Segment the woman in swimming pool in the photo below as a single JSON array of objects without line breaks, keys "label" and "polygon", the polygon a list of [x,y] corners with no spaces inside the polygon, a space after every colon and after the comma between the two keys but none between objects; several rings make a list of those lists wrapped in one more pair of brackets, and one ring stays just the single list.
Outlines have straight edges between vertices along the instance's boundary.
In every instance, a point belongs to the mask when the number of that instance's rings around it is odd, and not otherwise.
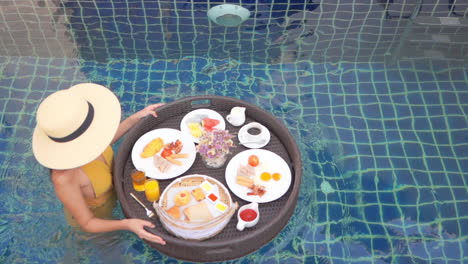
[{"label": "woman in swimming pool", "polygon": [[113,151],[110,145],[117,141],[135,124],[142,118],[149,115],[157,117],[156,110],[161,104],[150,105],[120,123],[121,113],[119,100],[110,90],[100,85],[88,83],[82,83],[65,90],[58,91],[48,96],[39,106],[36,117],[37,123],[32,140],[33,153],[40,164],[51,169],[51,178],[57,196],[64,206],[65,214],[70,224],[79,226],[83,231],[94,233],[121,230],[128,230],[133,232],[141,238],[146,240],[164,245],[165,241],[160,237],[146,231],[144,227],[155,227],[151,222],[140,219],[131,219],[111,220],[111,213],[116,201],[112,183],[112,170]]}]

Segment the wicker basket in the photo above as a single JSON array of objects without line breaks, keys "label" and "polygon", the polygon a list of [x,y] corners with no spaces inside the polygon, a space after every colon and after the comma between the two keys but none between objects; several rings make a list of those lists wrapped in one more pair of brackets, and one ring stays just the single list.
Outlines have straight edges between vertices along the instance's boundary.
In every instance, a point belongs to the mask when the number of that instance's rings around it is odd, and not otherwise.
[{"label": "wicker basket", "polygon": [[[195,174],[182,177],[175,180],[169,185],[165,189],[161,196],[159,203],[153,203],[153,207],[158,215],[161,222],[165,229],[172,234],[178,237],[189,240],[204,240],[214,236],[222,231],[233,215],[238,207],[238,203],[233,203],[229,192],[223,184],[211,177],[204,175]],[[209,205],[212,212],[214,212],[214,218],[209,221],[203,222],[189,222],[184,219],[176,220],[168,214],[166,212],[173,204],[172,200],[175,193],[184,190],[190,191],[198,187],[206,181],[213,186],[213,193],[217,194],[221,203],[227,206],[227,208],[223,213],[216,210],[211,202],[205,201]],[[191,204],[196,203],[193,198]]]}]

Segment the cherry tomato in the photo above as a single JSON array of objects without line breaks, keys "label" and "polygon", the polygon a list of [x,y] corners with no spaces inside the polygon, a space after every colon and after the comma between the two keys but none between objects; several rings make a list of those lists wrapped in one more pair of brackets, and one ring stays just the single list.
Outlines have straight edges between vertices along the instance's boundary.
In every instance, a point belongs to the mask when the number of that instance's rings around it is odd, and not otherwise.
[{"label": "cherry tomato", "polygon": [[253,167],[257,166],[259,164],[259,160],[257,156],[256,155],[253,155],[249,156],[248,160],[248,164]]},{"label": "cherry tomato", "polygon": [[162,157],[165,158],[172,155],[173,154],[171,149],[167,148],[164,148],[161,154]]}]

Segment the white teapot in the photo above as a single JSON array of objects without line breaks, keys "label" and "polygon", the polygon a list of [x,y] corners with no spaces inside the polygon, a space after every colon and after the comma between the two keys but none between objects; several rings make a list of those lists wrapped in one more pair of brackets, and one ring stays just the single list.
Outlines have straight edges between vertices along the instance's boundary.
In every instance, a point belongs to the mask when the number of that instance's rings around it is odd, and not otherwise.
[{"label": "white teapot", "polygon": [[246,119],[245,112],[246,108],[244,107],[236,106],[231,109],[230,114],[226,116],[226,120],[234,126],[240,126],[244,123]]}]

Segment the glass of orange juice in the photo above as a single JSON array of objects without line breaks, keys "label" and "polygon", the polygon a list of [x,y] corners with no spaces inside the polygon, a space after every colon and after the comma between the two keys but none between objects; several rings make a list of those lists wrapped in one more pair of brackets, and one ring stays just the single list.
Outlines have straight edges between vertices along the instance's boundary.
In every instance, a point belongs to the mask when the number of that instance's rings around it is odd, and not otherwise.
[{"label": "glass of orange juice", "polygon": [[133,186],[136,192],[137,191],[144,191],[145,189],[145,184],[146,178],[145,173],[141,171],[135,170],[131,175]]},{"label": "glass of orange juice", "polygon": [[158,200],[160,196],[160,193],[159,184],[157,180],[152,179],[150,180],[146,180],[145,185],[144,183],[145,193],[146,197],[149,202],[153,202]]}]

